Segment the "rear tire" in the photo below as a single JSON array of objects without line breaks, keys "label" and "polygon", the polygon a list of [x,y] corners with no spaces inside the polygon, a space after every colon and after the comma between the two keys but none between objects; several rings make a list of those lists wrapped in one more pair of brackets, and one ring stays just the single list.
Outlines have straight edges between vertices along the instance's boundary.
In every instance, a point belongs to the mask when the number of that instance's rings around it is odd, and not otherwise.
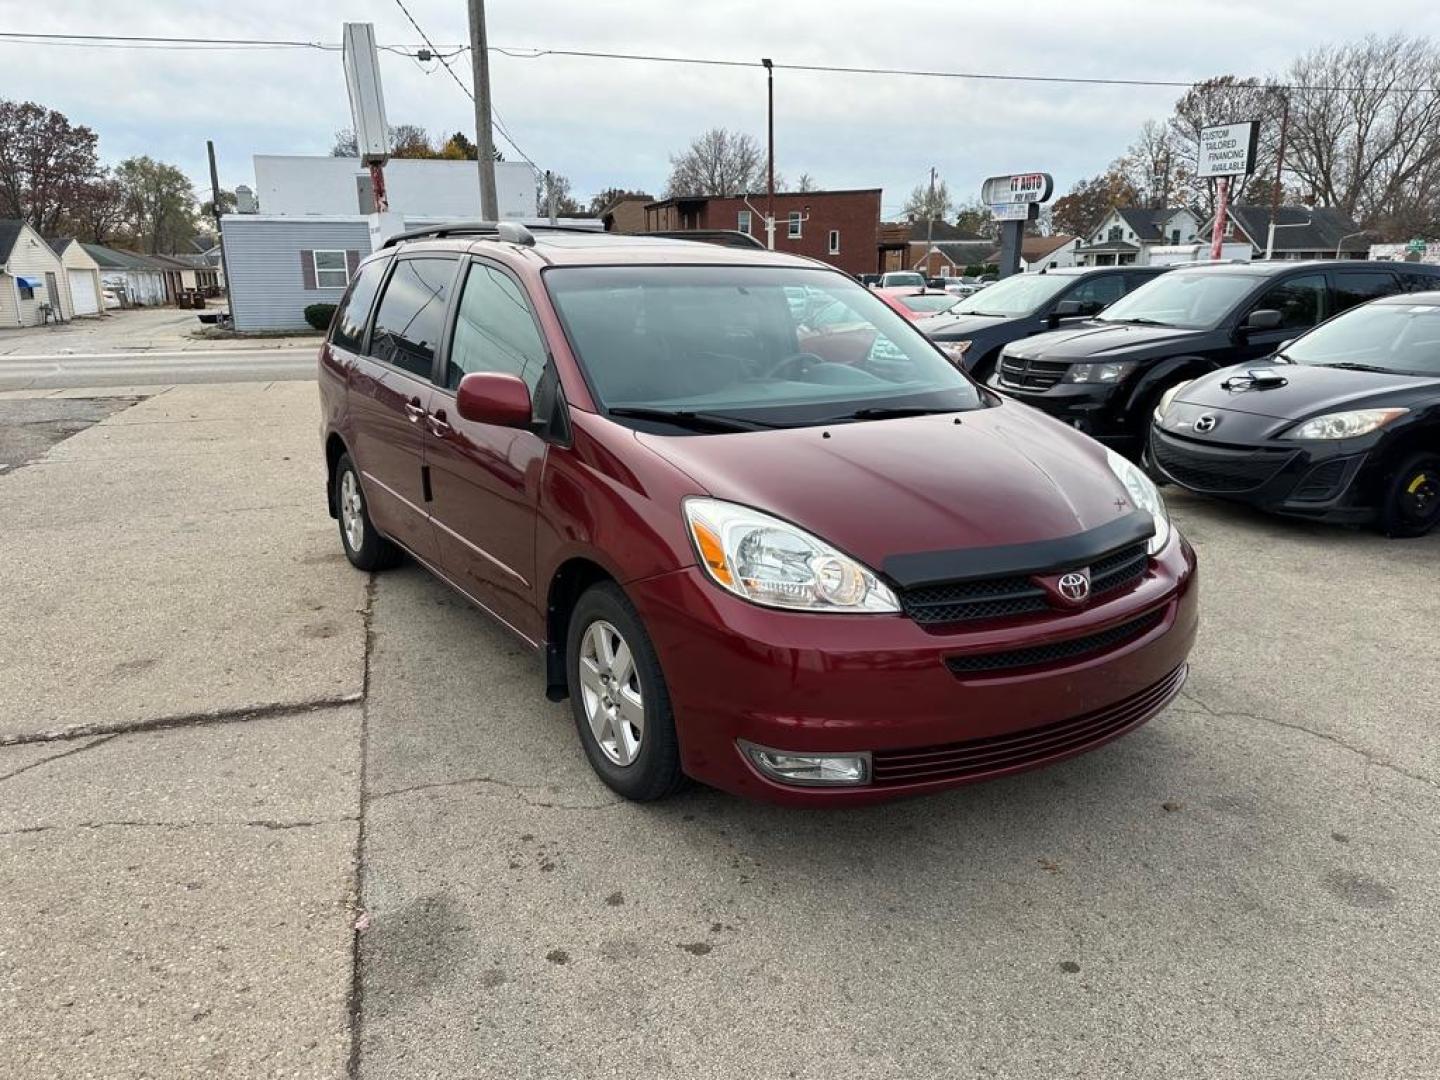
[{"label": "rear tire", "polygon": [[338,460],[335,471],[333,496],[343,549],[352,566],[364,571],[375,571],[389,568],[397,564],[402,558],[401,550],[377,531],[370,517],[359,475],[349,454],[345,452]]},{"label": "rear tire", "polygon": [[671,705],[657,655],[637,612],[618,585],[603,581],[586,590],[575,605],[567,632],[566,671],[573,716],[585,755],[604,783],[624,798],[640,802],[656,801],[675,792],[684,782]]},{"label": "rear tire", "polygon": [[1425,451],[1402,457],[1382,482],[1379,523],[1380,531],[1393,538],[1412,538],[1424,536],[1440,524],[1440,453]]}]

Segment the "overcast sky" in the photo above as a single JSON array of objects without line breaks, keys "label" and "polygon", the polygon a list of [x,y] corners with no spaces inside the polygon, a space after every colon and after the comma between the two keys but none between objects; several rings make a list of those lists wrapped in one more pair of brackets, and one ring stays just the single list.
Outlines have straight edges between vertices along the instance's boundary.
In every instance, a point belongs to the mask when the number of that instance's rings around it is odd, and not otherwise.
[{"label": "overcast sky", "polygon": [[[603,0],[488,0],[491,45],[697,55],[725,58],[1023,74],[1183,79],[1276,72],[1302,51],[1372,33],[1406,32],[1440,37],[1440,2],[1429,0],[1033,0],[1017,4],[988,0]],[[1122,153],[1145,118],[1166,116],[1178,91],[779,71],[776,77],[777,168],[791,178],[808,171],[825,187],[884,187],[884,212],[892,215],[933,164],[958,197],[970,197],[985,175],[1031,169],[1053,172],[1059,192]],[[215,139],[224,186],[253,182],[253,153],[327,153],[335,130],[350,125],[340,54],[310,50],[192,51],[81,48],[0,43],[0,97],[32,99],[96,130],[105,163],[142,153],[179,164],[199,185],[206,180],[204,140]],[[520,59],[491,54],[495,108],[528,157],[569,177],[581,201],[606,186],[660,191],[671,155],[708,126],[725,126],[765,137],[764,70],[560,58]],[[192,0],[64,0],[46,5],[0,0],[0,28],[11,30],[338,41],[342,21],[373,21],[380,44],[421,44],[395,0],[250,0],[235,4]],[[474,135],[471,103],[442,69],[382,52],[382,75],[390,122]],[[405,0],[418,22],[441,48],[468,41],[465,0]],[[468,52],[453,61],[470,82]]]}]

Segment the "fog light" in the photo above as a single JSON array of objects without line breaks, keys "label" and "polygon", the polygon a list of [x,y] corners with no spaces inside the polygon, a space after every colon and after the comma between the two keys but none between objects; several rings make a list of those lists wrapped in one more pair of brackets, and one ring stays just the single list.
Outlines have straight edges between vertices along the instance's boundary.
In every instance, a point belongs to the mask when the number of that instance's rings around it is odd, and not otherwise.
[{"label": "fog light", "polygon": [[867,783],[870,775],[870,755],[866,753],[834,754],[805,754],[773,750],[741,741],[740,747],[753,764],[767,777],[786,784],[808,786],[858,785]]}]

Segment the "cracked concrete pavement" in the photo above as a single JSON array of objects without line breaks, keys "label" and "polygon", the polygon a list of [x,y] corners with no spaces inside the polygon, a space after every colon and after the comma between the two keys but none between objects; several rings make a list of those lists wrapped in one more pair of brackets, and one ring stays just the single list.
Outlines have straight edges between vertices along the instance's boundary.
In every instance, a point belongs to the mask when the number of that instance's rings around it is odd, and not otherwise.
[{"label": "cracked concrete pavement", "polygon": [[1440,734],[1432,641],[1440,604],[1432,579],[1440,537],[1409,543],[1273,520],[1171,492],[1172,509],[1201,553],[1204,624],[1185,695],[1147,727],[1096,753],[1051,769],[934,798],[837,813],[782,811],[695,788],[660,806],[627,805],[596,780],[579,752],[567,706],[544,702],[536,657],[414,565],[368,579],[344,565],[321,496],[313,387],[292,384],[155,391],[0,481],[0,825],[0,1076],[311,1076],[319,1077],[862,1076],[1429,1078],[1440,1073],[1440,896]]}]

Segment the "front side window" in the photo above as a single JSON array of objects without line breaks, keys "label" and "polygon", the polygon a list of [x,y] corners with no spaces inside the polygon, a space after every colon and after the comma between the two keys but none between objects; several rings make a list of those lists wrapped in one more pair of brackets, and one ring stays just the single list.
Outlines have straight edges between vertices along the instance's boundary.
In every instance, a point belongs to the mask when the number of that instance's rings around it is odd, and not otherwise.
[{"label": "front side window", "polygon": [[388,264],[388,259],[378,259],[361,267],[357,273],[353,286],[347,296],[342,300],[339,311],[332,325],[331,338],[332,345],[357,353],[362,347],[366,323],[378,288]]},{"label": "front side window", "polygon": [[546,349],[535,323],[531,307],[521,287],[508,275],[484,263],[475,263],[469,268],[460,298],[446,369],[445,386],[456,389],[464,375],[477,372],[491,372],[517,375],[523,379],[533,394],[547,363]]},{"label": "front side window", "polygon": [[422,378],[431,378],[434,356],[442,334],[455,262],[447,258],[414,258],[400,261],[386,286],[376,315],[370,343],[370,355]]},{"label": "front side window", "polygon": [[740,210],[737,215],[737,227],[739,231],[749,235],[752,229],[751,211],[747,210]]},{"label": "front side window", "polygon": [[905,319],[867,289],[836,272],[768,267],[632,267],[554,268],[544,277],[593,393],[604,408],[644,408],[716,414],[761,425],[789,426],[845,418],[859,409],[899,407],[946,411],[975,408],[982,404],[977,390]]},{"label": "front side window", "polygon": [[1284,357],[1295,363],[1316,366],[1339,365],[1361,365],[1399,373],[1440,377],[1440,305],[1385,302],[1355,308],[1317,328],[1286,347]]},{"label": "front side window", "polygon": [[1336,289],[1336,310],[1341,311],[1369,300],[1393,294],[1399,290],[1395,277],[1390,273],[1382,271],[1340,271],[1335,275]]},{"label": "front side window", "polygon": [[1188,329],[1207,329],[1217,326],[1234,312],[1235,308],[1255,289],[1258,280],[1255,274],[1171,271],[1156,277],[1120,298],[1100,315],[1100,321],[1152,325],[1165,325]]},{"label": "front side window", "polygon": [[1072,291],[1064,295],[1063,299],[1077,301],[1087,306],[1088,310],[1100,310],[1119,299],[1125,292],[1122,275],[1114,273],[1103,275],[1093,276],[1085,280]]},{"label": "front side window", "polygon": [[799,211],[790,211],[788,217],[788,232],[787,234],[789,238],[800,238],[802,235],[802,213]]},{"label": "front side window", "polygon": [[1299,276],[1278,284],[1265,292],[1250,310],[1278,310],[1282,317],[1281,327],[1285,329],[1302,329],[1312,327],[1328,316],[1327,289],[1324,275],[1318,273]]},{"label": "front side window", "polygon": [[316,288],[321,289],[343,289],[349,284],[349,277],[346,252],[342,250],[315,250],[312,254],[314,265]]}]

